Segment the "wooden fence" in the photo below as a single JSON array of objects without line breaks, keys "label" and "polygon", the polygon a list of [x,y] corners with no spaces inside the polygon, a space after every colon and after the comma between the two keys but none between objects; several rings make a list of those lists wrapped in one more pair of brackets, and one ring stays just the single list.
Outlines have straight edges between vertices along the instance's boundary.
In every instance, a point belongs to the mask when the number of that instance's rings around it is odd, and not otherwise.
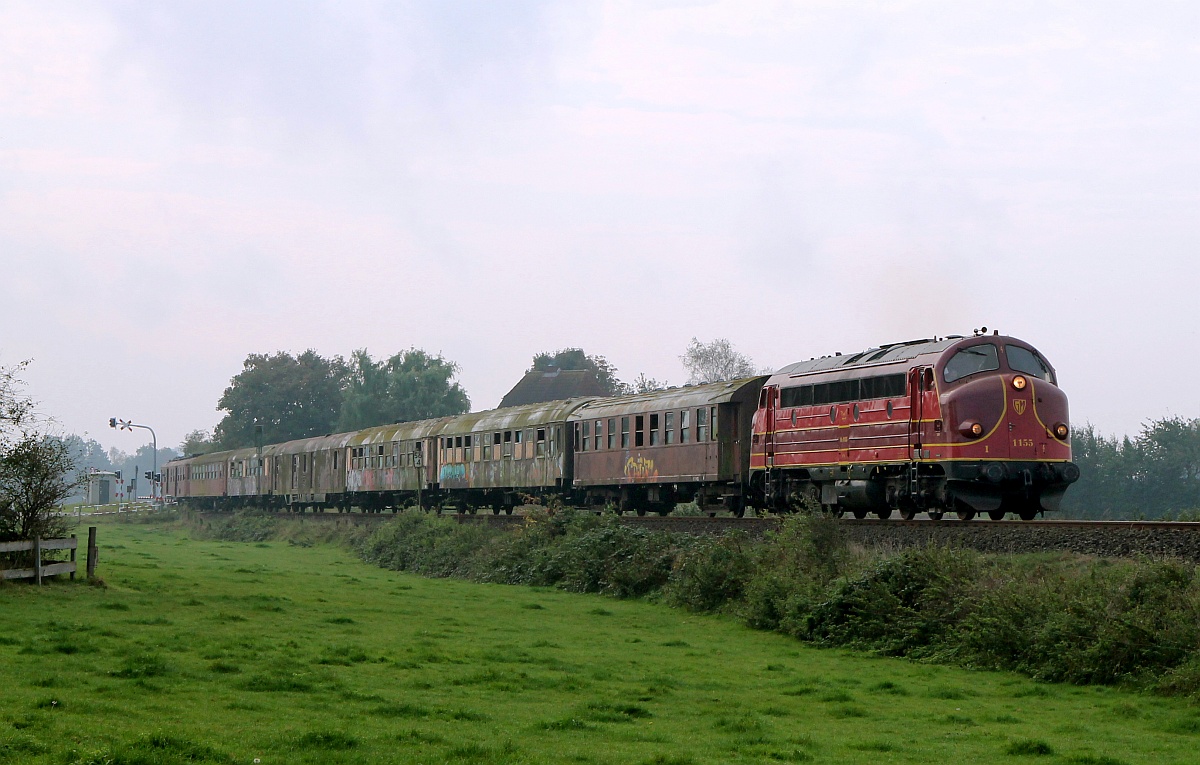
[{"label": "wooden fence", "polygon": [[[39,539],[0,543],[0,553],[32,551],[33,568],[19,569],[0,569],[0,579],[35,579],[37,584],[41,586],[43,577],[64,574],[69,574],[71,579],[75,578],[77,569],[76,556],[79,541],[73,534],[70,538],[60,539]],[[97,560],[96,527],[89,527],[86,554],[86,572],[89,579],[93,578]],[[70,561],[61,562],[42,563],[42,552],[48,550],[70,550]]]}]

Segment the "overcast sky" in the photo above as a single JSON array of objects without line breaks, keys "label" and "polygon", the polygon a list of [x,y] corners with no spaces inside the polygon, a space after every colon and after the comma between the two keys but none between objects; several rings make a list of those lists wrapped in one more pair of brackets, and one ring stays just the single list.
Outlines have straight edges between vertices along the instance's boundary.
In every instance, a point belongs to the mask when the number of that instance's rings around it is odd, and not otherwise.
[{"label": "overcast sky", "polygon": [[215,403],[248,353],[284,350],[346,355],[363,346],[378,358],[415,346],[454,360],[475,409],[493,408],[538,352],[574,345],[607,357],[627,381],[642,373],[677,384],[686,380],[678,358],[690,339],[726,337],[763,367],[917,337],[962,333],[984,324],[1032,342],[1058,369],[1076,421],[1121,434],[1164,414],[1200,417],[1200,221],[1200,4],[1193,3],[511,2],[0,2],[0,365],[30,358],[29,391],[62,428],[132,452],[143,437],[107,429],[110,415],[153,425],[163,446],[219,421]]}]

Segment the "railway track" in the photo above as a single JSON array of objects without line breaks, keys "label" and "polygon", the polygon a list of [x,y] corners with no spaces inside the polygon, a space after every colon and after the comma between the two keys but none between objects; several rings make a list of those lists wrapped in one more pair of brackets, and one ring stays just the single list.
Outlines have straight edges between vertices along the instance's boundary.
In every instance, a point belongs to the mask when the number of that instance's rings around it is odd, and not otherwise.
[{"label": "railway track", "polygon": [[[838,523],[850,541],[868,547],[904,548],[934,544],[945,544],[998,553],[1070,552],[1105,557],[1172,557],[1200,564],[1200,523],[1151,521],[1097,521],[1052,519],[1028,521],[954,520],[891,520],[842,518]],[[718,534],[737,531],[756,537],[778,528],[783,519],[776,517],[753,518],[690,516],[621,516],[620,522],[631,527],[690,534]],[[280,517],[309,522],[342,524],[383,522],[393,517],[393,513],[284,513]],[[447,515],[459,522],[505,527],[526,522],[524,514],[498,515],[480,513]],[[209,519],[221,518],[221,513],[202,514]]]}]

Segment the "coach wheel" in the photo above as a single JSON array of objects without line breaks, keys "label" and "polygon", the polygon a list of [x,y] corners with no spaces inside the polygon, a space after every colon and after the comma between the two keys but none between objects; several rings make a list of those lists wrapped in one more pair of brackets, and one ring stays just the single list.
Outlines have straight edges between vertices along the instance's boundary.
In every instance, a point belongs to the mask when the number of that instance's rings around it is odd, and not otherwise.
[{"label": "coach wheel", "polygon": [[853,517],[860,520],[865,519],[868,513],[866,509],[853,509]]},{"label": "coach wheel", "polygon": [[1021,520],[1026,521],[1030,521],[1034,520],[1037,514],[1038,510],[1030,508],[1032,509],[1024,509],[1019,512],[1019,516]]},{"label": "coach wheel", "polygon": [[988,516],[991,520],[995,521],[999,521],[1004,520],[1006,513],[1001,510],[994,510],[992,511],[988,511]]},{"label": "coach wheel", "polygon": [[504,508],[504,511],[506,515],[512,515],[513,513],[513,508],[510,506]]},{"label": "coach wheel", "polygon": [[973,520],[976,516],[976,512],[969,510],[960,510],[955,513],[959,519],[963,521],[969,521]]},{"label": "coach wheel", "polygon": [[927,512],[929,519],[934,521],[938,521],[942,520],[943,516],[943,511],[937,510],[931,510]]},{"label": "coach wheel", "polygon": [[492,509],[493,515],[499,515],[501,511],[500,507],[493,507]]},{"label": "coach wheel", "polygon": [[903,520],[907,521],[911,521],[915,519],[917,512],[916,508],[903,508],[900,513]]},{"label": "coach wheel", "polygon": [[881,520],[886,520],[891,517],[892,513],[892,508],[886,508],[876,511],[875,510],[875,515]]}]

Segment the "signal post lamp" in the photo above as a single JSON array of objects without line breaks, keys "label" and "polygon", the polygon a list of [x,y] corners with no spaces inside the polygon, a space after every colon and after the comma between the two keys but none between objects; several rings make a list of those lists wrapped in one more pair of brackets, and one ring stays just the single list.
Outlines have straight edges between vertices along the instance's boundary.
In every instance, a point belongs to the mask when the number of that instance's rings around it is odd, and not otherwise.
[{"label": "signal post lamp", "polygon": [[[161,477],[157,469],[157,445],[155,432],[151,427],[134,423],[128,420],[122,420],[110,417],[109,426],[115,429],[132,431],[135,427],[150,431],[152,438],[153,460],[153,471],[144,475],[150,481],[152,506],[158,506],[158,485]],[[132,498],[136,502],[136,496]]]}]

